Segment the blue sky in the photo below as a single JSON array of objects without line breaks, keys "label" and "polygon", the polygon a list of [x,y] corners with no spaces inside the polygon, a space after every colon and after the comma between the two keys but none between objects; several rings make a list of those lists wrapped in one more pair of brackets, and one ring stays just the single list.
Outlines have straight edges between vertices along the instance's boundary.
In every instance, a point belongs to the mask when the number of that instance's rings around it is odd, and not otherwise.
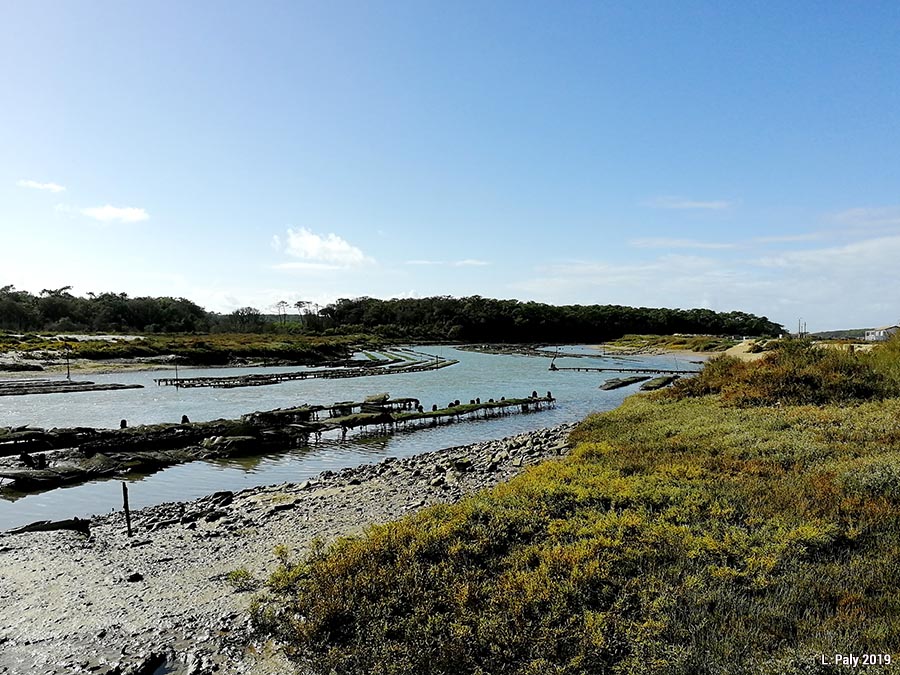
[{"label": "blue sky", "polygon": [[599,303],[748,310],[793,327],[801,316],[813,330],[895,323],[900,315],[900,3],[649,2],[645,3],[429,2],[9,2],[0,3],[0,283],[35,291],[72,284],[75,291],[185,296],[219,312],[250,304],[267,310],[278,299],[328,302],[340,297],[410,297],[475,294],[563,303]]}]

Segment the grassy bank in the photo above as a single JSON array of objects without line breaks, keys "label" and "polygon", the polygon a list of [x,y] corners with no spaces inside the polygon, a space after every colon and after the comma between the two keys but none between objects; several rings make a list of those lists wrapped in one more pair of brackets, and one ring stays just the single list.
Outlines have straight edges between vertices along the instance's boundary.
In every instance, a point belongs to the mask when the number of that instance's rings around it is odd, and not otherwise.
[{"label": "grassy bank", "polygon": [[[830,673],[819,661],[822,654],[900,651],[900,592],[895,581],[900,570],[900,400],[885,395],[894,392],[898,343],[876,358],[818,350],[805,343],[788,352],[765,357],[761,366],[726,360],[707,374],[670,392],[629,398],[619,409],[587,418],[570,438],[576,446],[569,458],[535,467],[507,484],[454,505],[437,507],[317,550],[304,561],[284,563],[255,609],[257,620],[289,643],[296,658],[316,673],[439,674],[726,673]],[[720,386],[725,371],[751,388],[757,367],[767,369],[782,387],[744,400],[728,396]],[[789,389],[789,381],[820,384],[829,380],[873,384],[874,389],[833,386],[820,406],[801,400],[814,388]]]},{"label": "grassy bank", "polygon": [[0,334],[0,352],[13,351],[20,352],[27,358],[63,358],[67,344],[71,358],[103,360],[176,355],[185,363],[199,365],[224,365],[236,359],[273,359],[286,362],[317,363],[332,358],[349,357],[353,347],[362,345],[377,346],[377,341],[369,336],[360,335],[320,337],[286,334],[270,334],[217,333],[198,335],[145,335],[135,339],[87,339],[63,341],[53,336],[33,334],[22,335]]},{"label": "grassy bank", "polygon": [[696,352],[716,352],[723,351],[737,344],[736,340],[727,337],[704,335],[637,335],[631,334],[606,343],[609,347],[631,350],[680,350]]}]

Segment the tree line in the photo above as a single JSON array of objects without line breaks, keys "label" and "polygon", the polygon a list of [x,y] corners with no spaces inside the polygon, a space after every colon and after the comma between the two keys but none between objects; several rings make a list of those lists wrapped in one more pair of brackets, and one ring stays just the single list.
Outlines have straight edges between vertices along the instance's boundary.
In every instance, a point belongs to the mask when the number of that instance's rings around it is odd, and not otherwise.
[{"label": "tree line", "polygon": [[459,298],[440,296],[427,298],[382,300],[370,298],[341,299],[321,310],[319,315],[328,327],[345,332],[373,332],[386,337],[399,338],[461,341],[558,343],[603,341],[629,334],[662,334],[685,333],[725,335],[776,336],[783,332],[783,327],[766,318],[736,311],[726,313],[703,309],[638,308],[616,305],[571,305],[557,306],[534,302],[492,299],[475,296]]},{"label": "tree line", "polygon": [[292,305],[284,301],[275,304],[276,314],[267,314],[254,307],[244,307],[227,314],[211,313],[186,298],[158,297],[130,297],[124,293],[89,293],[84,297],[72,295],[71,288],[45,289],[36,295],[7,286],[0,288],[0,329],[19,331],[95,331],[151,333],[218,332],[291,332],[332,335],[366,333],[397,339],[502,342],[588,342],[614,339],[630,333],[662,334],[685,333],[728,335],[775,336],[783,333],[783,327],[765,318],[738,311],[724,313],[705,309],[638,308],[616,305],[573,305],[555,306],[542,303],[484,298],[479,296],[457,298],[442,296],[414,299],[343,298],[323,307],[300,301]]},{"label": "tree line", "polygon": [[130,297],[124,293],[89,293],[84,297],[72,295],[70,286],[54,289],[44,289],[37,295],[8,286],[0,287],[0,329],[15,331],[62,331],[167,333],[180,332],[207,332],[211,329],[213,316],[195,303],[183,298],[161,297]]}]

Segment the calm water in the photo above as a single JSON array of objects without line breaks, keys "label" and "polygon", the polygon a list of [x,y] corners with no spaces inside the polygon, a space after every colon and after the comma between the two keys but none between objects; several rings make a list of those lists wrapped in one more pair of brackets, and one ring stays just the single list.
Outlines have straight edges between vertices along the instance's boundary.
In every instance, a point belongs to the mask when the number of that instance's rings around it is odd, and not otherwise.
[{"label": "calm water", "polygon": [[[335,470],[392,456],[404,456],[496,438],[581,419],[592,412],[612,409],[637,389],[637,385],[609,392],[598,390],[599,383],[617,374],[548,371],[548,358],[480,354],[433,346],[423,350],[459,360],[459,364],[436,371],[352,379],[291,381],[272,386],[229,389],[157,387],[153,378],[174,376],[174,370],[82,376],[77,379],[143,384],[146,388],[118,391],[0,397],[0,426],[34,425],[44,427],[84,426],[116,428],[123,417],[131,425],[179,421],[184,413],[193,421],[238,417],[244,413],[303,404],[355,400],[379,392],[419,398],[427,410],[435,402],[441,407],[451,401],[526,396],[536,389],[543,396],[549,389],[558,400],[555,408],[539,413],[513,415],[493,420],[466,422],[384,437],[323,438],[322,442],[284,453],[211,461],[201,461],[171,467],[147,476],[129,476],[129,498],[134,508],[170,501],[192,499],[221,489],[236,490],[258,485],[303,480],[327,469]],[[25,496],[13,501],[0,499],[0,530],[39,520],[88,516],[121,508],[120,481],[106,480]],[[563,355],[555,361],[558,367],[699,367],[689,363],[696,355],[628,358],[567,358]],[[212,369],[179,369],[181,377],[299,370],[291,368]],[[585,346],[562,347],[560,353],[598,353]]]}]

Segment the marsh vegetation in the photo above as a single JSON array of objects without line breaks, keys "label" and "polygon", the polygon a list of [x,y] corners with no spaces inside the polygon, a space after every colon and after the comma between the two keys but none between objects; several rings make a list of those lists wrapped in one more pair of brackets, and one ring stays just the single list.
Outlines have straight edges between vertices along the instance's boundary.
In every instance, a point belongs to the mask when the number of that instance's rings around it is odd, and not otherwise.
[{"label": "marsh vegetation", "polygon": [[900,595],[894,582],[900,570],[900,340],[867,355],[820,349],[807,342],[788,341],[756,363],[717,359],[699,376],[656,394],[630,397],[619,409],[587,418],[570,436],[571,456],[537,466],[508,482],[452,505],[442,505],[316,549],[304,559],[283,561],[253,610],[260,626],[285,640],[293,657],[315,673],[463,673],[501,675],[612,673],[827,673],[818,656],[852,651],[889,653],[900,649]]}]

